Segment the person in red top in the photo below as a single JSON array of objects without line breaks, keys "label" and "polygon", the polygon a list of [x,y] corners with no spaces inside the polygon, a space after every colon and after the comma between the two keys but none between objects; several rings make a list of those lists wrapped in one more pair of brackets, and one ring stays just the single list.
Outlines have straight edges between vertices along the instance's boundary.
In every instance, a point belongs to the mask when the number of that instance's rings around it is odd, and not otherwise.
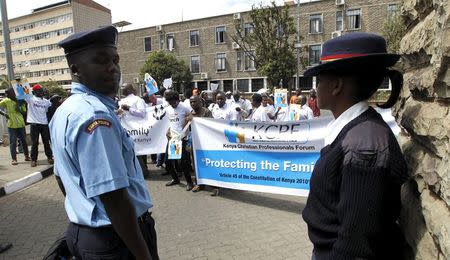
[{"label": "person in red top", "polygon": [[310,107],[313,112],[314,117],[319,117],[320,115],[320,110],[317,104],[317,100],[316,91],[315,89],[311,89],[310,92],[310,97],[308,99],[307,105]]}]

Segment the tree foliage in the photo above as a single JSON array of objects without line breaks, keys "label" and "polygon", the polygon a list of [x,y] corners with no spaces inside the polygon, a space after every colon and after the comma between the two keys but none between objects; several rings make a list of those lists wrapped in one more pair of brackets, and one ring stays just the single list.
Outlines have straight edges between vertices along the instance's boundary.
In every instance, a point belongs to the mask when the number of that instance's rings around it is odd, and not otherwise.
[{"label": "tree foliage", "polygon": [[401,39],[402,39],[406,32],[406,27],[404,22],[400,14],[396,13],[388,18],[385,22],[383,26],[382,33],[385,39],[386,39],[388,52],[393,53],[399,53]]},{"label": "tree foliage", "polygon": [[161,87],[164,79],[172,77],[173,83],[174,88],[178,91],[182,91],[184,87],[190,85],[193,78],[189,66],[187,66],[183,60],[178,60],[173,54],[166,51],[161,50],[159,51],[155,51],[151,53],[142,68],[140,74],[143,79],[145,73],[149,73],[155,80],[159,84],[157,85]]},{"label": "tree foliage", "polygon": [[7,75],[2,74],[1,76],[0,74],[0,89],[6,89],[10,87],[11,87],[11,83],[10,80],[9,80]]},{"label": "tree foliage", "polygon": [[58,84],[58,82],[51,79],[49,79],[49,80],[41,82],[38,83],[43,87],[46,88],[48,92],[48,96],[50,97],[54,95],[58,95],[64,98],[68,96],[68,92],[62,87]]},{"label": "tree foliage", "polygon": [[296,58],[294,54],[294,45],[296,30],[293,19],[289,14],[289,6],[277,6],[273,1],[270,6],[254,5],[249,13],[251,21],[247,22],[253,27],[253,33],[246,33],[243,20],[235,22],[236,36],[231,37],[250,58],[254,60],[259,74],[266,76],[270,87],[278,86],[281,80],[285,87],[296,71]]}]

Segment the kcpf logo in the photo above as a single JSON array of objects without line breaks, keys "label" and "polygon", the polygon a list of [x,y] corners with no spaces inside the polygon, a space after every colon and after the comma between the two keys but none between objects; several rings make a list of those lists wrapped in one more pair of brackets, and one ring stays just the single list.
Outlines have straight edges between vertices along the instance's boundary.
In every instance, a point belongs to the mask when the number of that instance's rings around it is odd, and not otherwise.
[{"label": "kcpf logo", "polygon": [[245,132],[237,127],[237,124],[230,123],[229,127],[225,128],[224,133],[225,137],[227,138],[228,142],[233,143],[245,143]]}]

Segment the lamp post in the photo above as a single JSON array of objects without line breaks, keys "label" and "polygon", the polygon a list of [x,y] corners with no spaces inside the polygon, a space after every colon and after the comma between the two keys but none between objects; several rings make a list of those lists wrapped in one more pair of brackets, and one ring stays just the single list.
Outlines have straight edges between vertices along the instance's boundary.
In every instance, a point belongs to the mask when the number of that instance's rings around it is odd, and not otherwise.
[{"label": "lamp post", "polygon": [[5,50],[6,65],[8,73],[8,79],[13,81],[14,77],[14,73],[12,59],[11,48],[9,30],[8,17],[7,15],[6,0],[0,0],[0,8],[2,23],[4,44]]}]

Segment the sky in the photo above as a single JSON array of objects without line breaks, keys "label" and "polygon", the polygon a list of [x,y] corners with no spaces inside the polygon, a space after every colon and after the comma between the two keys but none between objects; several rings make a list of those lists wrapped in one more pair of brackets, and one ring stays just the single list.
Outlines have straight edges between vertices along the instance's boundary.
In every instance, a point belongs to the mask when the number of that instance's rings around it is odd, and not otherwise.
[{"label": "sky", "polygon": [[[188,20],[238,12],[247,11],[251,9],[252,5],[261,3],[268,4],[270,0],[158,0],[94,0],[98,3],[112,10],[112,23],[124,20],[133,23],[122,30],[128,30],[182,21],[182,20]],[[62,0],[6,0],[9,19],[24,15],[30,14],[32,9],[59,2]],[[284,0],[274,0],[279,5],[283,4]]]}]

